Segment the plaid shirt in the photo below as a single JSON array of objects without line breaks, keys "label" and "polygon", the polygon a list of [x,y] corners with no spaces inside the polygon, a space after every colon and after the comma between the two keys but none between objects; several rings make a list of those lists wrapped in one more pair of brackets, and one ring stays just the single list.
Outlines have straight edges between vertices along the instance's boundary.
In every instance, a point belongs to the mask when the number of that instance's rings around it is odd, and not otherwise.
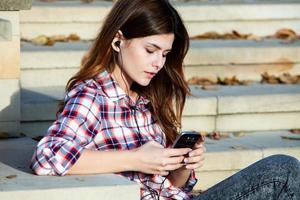
[{"label": "plaid shirt", "polygon": [[[65,175],[78,159],[84,149],[101,150],[127,150],[137,148],[148,141],[152,140],[156,141],[166,147],[166,139],[164,134],[157,122],[148,109],[149,100],[144,97],[140,97],[135,104],[125,93],[107,71],[103,71],[97,78],[80,82],[66,95],[65,100],[66,104],[63,111],[49,129],[47,134],[38,144],[32,159],[31,167],[37,175]],[[133,181],[137,182],[141,188],[141,196],[144,199],[153,199],[152,195],[154,190],[164,199],[190,199],[189,193],[197,182],[194,171],[193,171],[184,188],[178,188],[172,185],[170,181],[159,175],[153,175],[136,172],[125,172],[117,173]]]}]

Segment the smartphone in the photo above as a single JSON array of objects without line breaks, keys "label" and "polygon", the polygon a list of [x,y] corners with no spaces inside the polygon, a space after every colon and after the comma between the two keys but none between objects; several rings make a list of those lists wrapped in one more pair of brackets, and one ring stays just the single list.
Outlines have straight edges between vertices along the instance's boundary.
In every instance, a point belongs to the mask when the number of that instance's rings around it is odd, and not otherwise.
[{"label": "smartphone", "polygon": [[196,143],[201,139],[202,139],[202,137],[200,133],[195,131],[184,131],[178,136],[177,137],[172,147],[173,148],[193,148]]}]

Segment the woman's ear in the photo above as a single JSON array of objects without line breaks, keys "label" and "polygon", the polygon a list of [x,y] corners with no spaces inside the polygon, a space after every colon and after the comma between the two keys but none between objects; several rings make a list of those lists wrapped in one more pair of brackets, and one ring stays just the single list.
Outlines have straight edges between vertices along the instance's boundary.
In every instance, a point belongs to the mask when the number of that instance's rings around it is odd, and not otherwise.
[{"label": "woman's ear", "polygon": [[120,52],[121,50],[120,48],[123,43],[124,37],[123,38],[123,33],[119,30],[116,34],[111,44],[113,49],[117,52]]}]

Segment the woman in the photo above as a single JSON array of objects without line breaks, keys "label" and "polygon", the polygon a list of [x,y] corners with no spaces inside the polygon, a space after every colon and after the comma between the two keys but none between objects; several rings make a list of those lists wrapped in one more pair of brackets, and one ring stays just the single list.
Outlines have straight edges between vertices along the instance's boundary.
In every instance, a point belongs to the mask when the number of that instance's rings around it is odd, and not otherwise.
[{"label": "woman", "polygon": [[[186,96],[189,92],[188,85],[184,79],[182,65],[189,46],[189,40],[187,32],[177,12],[167,0],[119,0],[114,6],[104,22],[102,29],[87,54],[83,59],[80,71],[70,79],[67,85],[67,94],[58,112],[57,119],[49,129],[47,135],[39,142],[33,157],[31,167],[37,175],[91,174],[100,173],[117,173],[139,184],[141,188],[141,199],[248,199],[240,195],[258,195],[256,199],[260,199],[261,195],[265,195],[266,188],[257,186],[262,182],[256,182],[252,185],[251,181],[258,180],[256,176],[260,171],[263,180],[271,180],[275,177],[282,178],[285,185],[276,185],[268,192],[275,197],[288,194],[295,199],[300,198],[299,189],[299,163],[296,159],[285,156],[278,156],[265,159],[207,191],[197,197],[193,197],[190,193],[196,181],[194,170],[203,165],[205,148],[200,141],[192,149],[186,148],[173,149],[169,148],[173,143],[181,127],[181,116]],[[263,189],[252,188],[253,185]],[[275,170],[270,174],[269,169]],[[243,176],[249,177],[247,181]]]}]

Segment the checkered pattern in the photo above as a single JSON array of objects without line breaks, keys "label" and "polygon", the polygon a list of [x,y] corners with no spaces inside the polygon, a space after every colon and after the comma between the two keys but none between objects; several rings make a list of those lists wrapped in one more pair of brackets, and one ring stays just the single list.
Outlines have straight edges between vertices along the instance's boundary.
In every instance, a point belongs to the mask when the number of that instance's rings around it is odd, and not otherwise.
[{"label": "checkered pattern", "polygon": [[[136,148],[150,140],[154,140],[166,147],[166,138],[160,127],[148,109],[149,100],[141,96],[136,104],[130,99],[113,79],[107,71],[104,71],[95,79],[84,81],[79,83],[67,94],[65,99],[66,105],[63,111],[49,129],[47,134],[38,144],[32,159],[31,167],[37,175],[65,175],[71,167],[78,159],[84,149],[103,150],[127,150]],[[152,199],[151,194],[155,191],[161,195],[161,199],[189,199],[189,193],[197,181],[193,172],[187,183],[185,188],[178,188],[173,186],[167,178],[164,182],[165,177],[134,172],[121,172],[120,175],[124,176],[130,180],[137,182],[141,187],[141,196],[144,199]]]}]

